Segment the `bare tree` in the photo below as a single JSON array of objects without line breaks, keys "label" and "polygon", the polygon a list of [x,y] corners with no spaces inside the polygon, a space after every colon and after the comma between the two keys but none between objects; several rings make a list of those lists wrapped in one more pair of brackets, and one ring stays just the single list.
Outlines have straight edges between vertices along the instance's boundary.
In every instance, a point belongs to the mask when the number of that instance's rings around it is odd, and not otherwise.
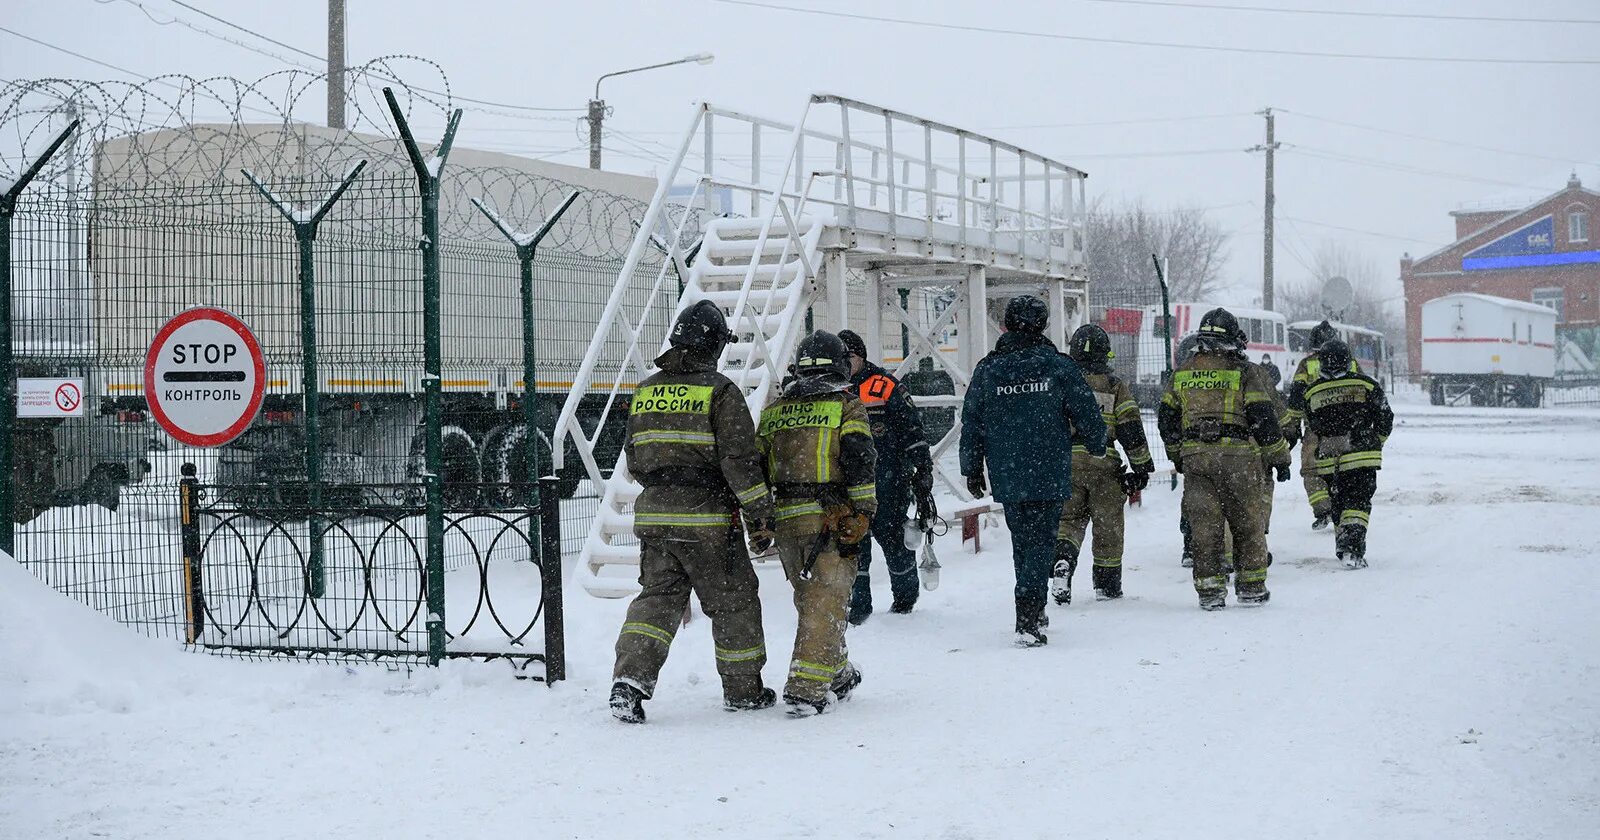
[{"label": "bare tree", "polygon": [[[1392,346],[1404,346],[1404,319],[1387,304],[1395,296],[1383,287],[1384,275],[1375,262],[1346,243],[1325,240],[1313,255],[1310,278],[1286,286],[1279,291],[1274,305],[1291,321],[1317,319],[1335,315],[1345,323],[1372,328],[1383,332]],[[1341,276],[1349,280],[1354,292],[1353,303],[1340,313],[1328,313],[1321,304],[1322,289],[1328,278]]]},{"label": "bare tree", "polygon": [[1222,286],[1227,234],[1199,208],[1185,207],[1153,212],[1140,199],[1126,205],[1112,206],[1098,201],[1089,209],[1087,253],[1091,301],[1094,305],[1159,304],[1160,295],[1151,260],[1152,252],[1168,259],[1169,287],[1174,301],[1204,301]]}]

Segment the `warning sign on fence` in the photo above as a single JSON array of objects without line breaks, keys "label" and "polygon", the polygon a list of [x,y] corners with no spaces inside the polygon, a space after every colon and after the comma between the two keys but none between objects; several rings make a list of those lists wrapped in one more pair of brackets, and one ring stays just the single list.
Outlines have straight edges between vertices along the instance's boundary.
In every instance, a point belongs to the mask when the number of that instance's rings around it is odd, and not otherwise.
[{"label": "warning sign on fence", "polygon": [[256,417],[263,400],[266,381],[265,363],[260,345],[250,329],[234,315],[218,308],[200,307],[180,313],[159,330],[147,353],[144,374],[144,391],[153,418],[173,438],[186,445],[210,447],[223,445],[242,434]]},{"label": "warning sign on fence", "polygon": [[84,416],[84,380],[75,378],[18,378],[17,383],[17,416],[21,418],[56,418]]}]

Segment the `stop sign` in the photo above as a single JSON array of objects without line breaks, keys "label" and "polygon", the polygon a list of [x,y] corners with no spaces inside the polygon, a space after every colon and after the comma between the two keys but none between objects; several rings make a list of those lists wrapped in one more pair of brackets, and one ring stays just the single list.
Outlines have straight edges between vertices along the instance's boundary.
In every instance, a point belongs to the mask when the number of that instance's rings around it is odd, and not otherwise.
[{"label": "stop sign", "polygon": [[266,368],[261,348],[254,334],[239,318],[224,310],[208,306],[185,310],[160,328],[147,353],[144,370],[144,392],[152,417],[173,439],[190,446],[213,447],[225,444],[245,432],[261,408],[266,384]]}]

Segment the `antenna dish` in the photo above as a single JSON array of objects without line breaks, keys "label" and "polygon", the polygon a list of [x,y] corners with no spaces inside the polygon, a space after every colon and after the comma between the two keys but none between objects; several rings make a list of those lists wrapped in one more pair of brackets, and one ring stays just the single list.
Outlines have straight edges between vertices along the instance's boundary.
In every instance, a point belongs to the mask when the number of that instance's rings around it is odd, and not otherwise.
[{"label": "antenna dish", "polygon": [[1321,304],[1325,311],[1331,316],[1337,317],[1350,306],[1354,298],[1354,291],[1350,282],[1344,276],[1332,276],[1324,283],[1321,294]]}]

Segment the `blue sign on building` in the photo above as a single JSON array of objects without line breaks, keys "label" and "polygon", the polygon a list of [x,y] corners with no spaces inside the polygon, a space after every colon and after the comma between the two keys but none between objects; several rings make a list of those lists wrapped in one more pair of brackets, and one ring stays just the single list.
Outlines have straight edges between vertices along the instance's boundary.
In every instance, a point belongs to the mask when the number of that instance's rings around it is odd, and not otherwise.
[{"label": "blue sign on building", "polygon": [[1462,269],[1467,271],[1548,266],[1587,263],[1600,263],[1600,251],[1556,252],[1554,248],[1554,217],[1548,215],[1467,253],[1462,259]]}]

